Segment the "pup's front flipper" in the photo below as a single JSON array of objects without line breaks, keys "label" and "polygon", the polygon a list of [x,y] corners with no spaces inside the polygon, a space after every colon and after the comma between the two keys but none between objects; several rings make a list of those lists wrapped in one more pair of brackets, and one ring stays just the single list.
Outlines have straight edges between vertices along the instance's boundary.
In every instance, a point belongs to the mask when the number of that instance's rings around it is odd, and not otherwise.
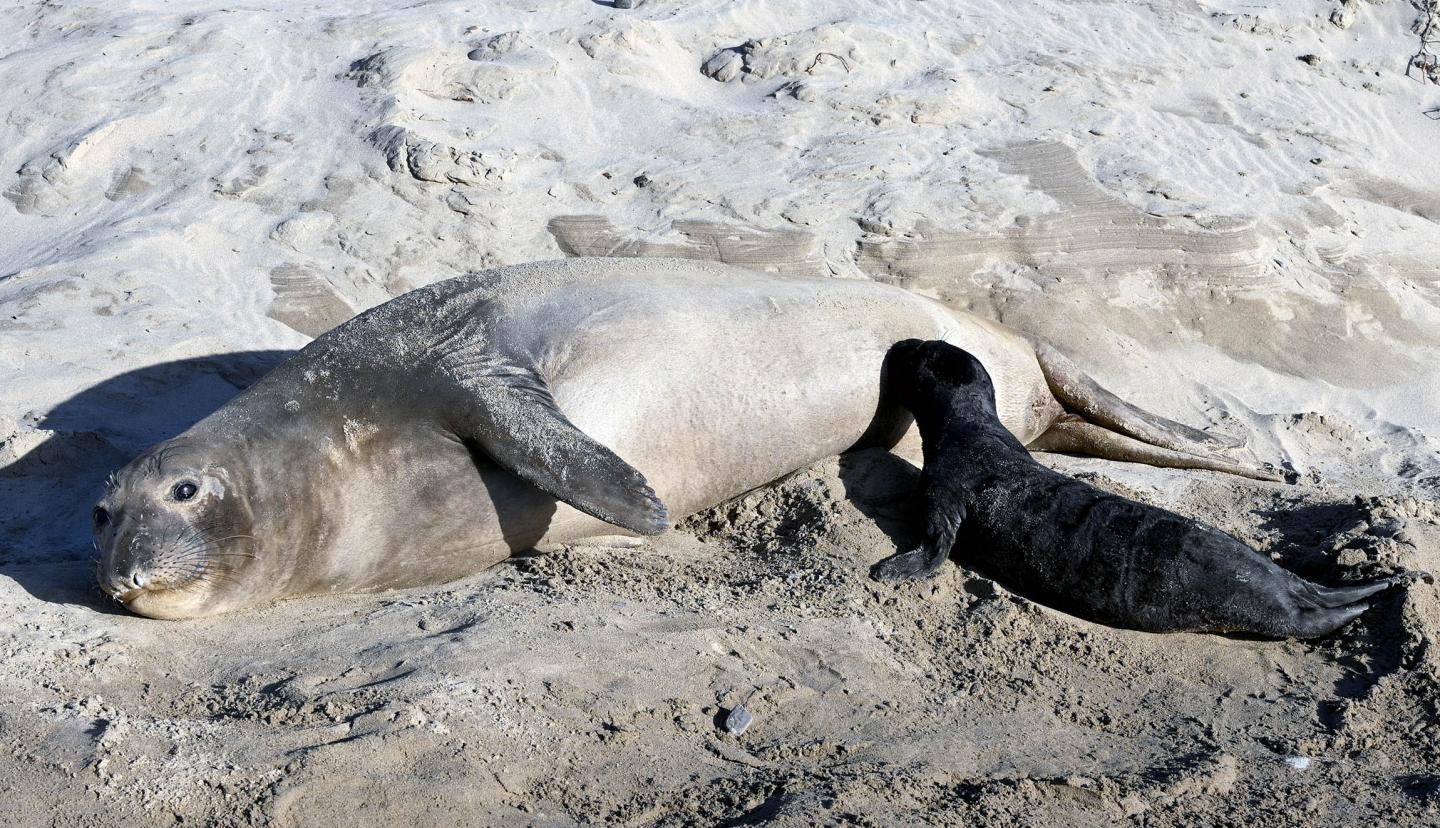
[{"label": "pup's front flipper", "polygon": [[897,582],[902,580],[931,578],[935,576],[953,548],[958,530],[966,515],[965,505],[958,497],[943,486],[934,485],[927,479],[922,482],[927,514],[927,527],[925,539],[914,549],[893,555],[877,563],[871,570],[872,577],[880,581]]}]

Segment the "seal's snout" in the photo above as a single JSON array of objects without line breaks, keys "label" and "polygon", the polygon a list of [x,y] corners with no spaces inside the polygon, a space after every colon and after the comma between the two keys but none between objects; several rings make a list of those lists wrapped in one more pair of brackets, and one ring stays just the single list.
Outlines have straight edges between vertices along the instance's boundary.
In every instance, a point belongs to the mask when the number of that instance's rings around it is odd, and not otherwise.
[{"label": "seal's snout", "polygon": [[210,614],[218,609],[220,598],[216,588],[230,578],[230,567],[218,567],[213,559],[227,561],[231,555],[209,544],[186,551],[184,545],[177,545],[176,535],[156,537],[126,533],[115,539],[101,549],[99,585],[103,592],[135,613],[153,618],[168,619],[190,618]]},{"label": "seal's snout", "polygon": [[897,360],[912,360],[918,358],[922,353],[926,342],[916,338],[910,338],[894,343],[888,353],[891,358]]},{"label": "seal's snout", "polygon": [[101,532],[96,544],[100,552],[99,586],[106,593],[136,612],[142,598],[151,601],[164,594],[173,592],[198,594],[209,593],[222,565],[227,569],[233,554],[227,552],[196,527],[167,515],[142,512],[134,517],[116,515],[113,532]]},{"label": "seal's snout", "polygon": [[105,590],[113,596],[119,598],[137,593],[145,588],[150,579],[146,573],[138,568],[132,567],[126,574],[113,574],[105,580],[102,585]]},{"label": "seal's snout", "polygon": [[148,545],[128,531],[103,540],[96,545],[100,552],[99,587],[113,598],[127,603],[154,582],[152,574],[144,564]]}]

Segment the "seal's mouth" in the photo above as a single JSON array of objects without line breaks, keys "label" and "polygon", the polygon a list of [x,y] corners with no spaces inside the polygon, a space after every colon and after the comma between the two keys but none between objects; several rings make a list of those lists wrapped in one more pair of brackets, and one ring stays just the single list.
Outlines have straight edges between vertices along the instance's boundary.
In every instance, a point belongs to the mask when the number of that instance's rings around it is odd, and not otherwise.
[{"label": "seal's mouth", "polygon": [[199,585],[202,579],[193,578],[177,583],[170,577],[150,577],[134,569],[127,577],[114,572],[99,579],[101,591],[131,611],[144,615],[152,615],[142,607],[163,603],[166,604],[191,600],[194,589],[186,588]]},{"label": "seal's mouth", "polygon": [[136,575],[125,577],[113,575],[102,580],[101,589],[114,599],[127,603],[142,595],[153,595],[171,592],[186,592],[203,591],[204,587],[215,578],[207,568],[199,567],[195,572],[175,574],[166,573],[162,576],[149,578]]},{"label": "seal's mouth", "polygon": [[138,615],[160,620],[175,620],[188,619],[213,614],[220,610],[220,606],[206,590],[196,590],[166,585],[147,585],[143,587],[116,587],[108,583],[101,589],[128,611]]},{"label": "seal's mouth", "polygon": [[127,606],[138,597],[149,591],[149,587],[139,586],[110,578],[102,581],[100,585],[102,591],[112,599]]}]

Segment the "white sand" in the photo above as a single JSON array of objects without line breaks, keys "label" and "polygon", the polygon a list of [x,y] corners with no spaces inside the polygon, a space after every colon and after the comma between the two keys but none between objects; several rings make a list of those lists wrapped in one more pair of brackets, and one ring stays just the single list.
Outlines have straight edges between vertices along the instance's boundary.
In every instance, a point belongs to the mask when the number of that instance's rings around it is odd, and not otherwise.
[{"label": "white sand", "polygon": [[[904,478],[825,465],[635,552],[579,547],[444,589],[290,604],[216,621],[165,625],[107,612],[90,587],[87,513],[103,474],[206,413],[317,332],[407,289],[476,268],[580,252],[691,254],[780,270],[899,281],[1052,341],[1117,393],[1165,415],[1249,438],[1257,455],[1301,472],[1296,488],[1064,458],[1054,462],[1112,488],[1209,520],[1323,580],[1440,560],[1440,209],[1440,86],[1405,77],[1421,1],[1218,3],[682,2],[651,0],[628,12],[584,0],[487,3],[134,2],[11,4],[0,10],[0,584],[0,822],[19,824],[376,824],[417,818],[708,825],[745,814],[801,825],[858,812],[881,824],[1015,820],[1071,825],[1124,819],[1422,823],[1438,819],[1435,588],[1417,585],[1333,641],[1307,645],[1120,633],[1046,611],[961,568],[898,595],[869,584],[863,569],[904,542]],[[720,734],[711,718],[752,691],[756,723],[740,738]]]}]

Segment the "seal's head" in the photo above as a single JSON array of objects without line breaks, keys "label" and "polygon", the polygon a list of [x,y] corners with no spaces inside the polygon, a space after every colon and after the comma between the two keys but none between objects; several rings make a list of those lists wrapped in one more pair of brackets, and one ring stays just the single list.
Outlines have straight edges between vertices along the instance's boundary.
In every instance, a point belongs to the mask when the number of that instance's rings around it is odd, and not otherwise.
[{"label": "seal's head", "polygon": [[258,550],[252,531],[253,518],[237,474],[205,453],[190,449],[183,442],[171,441],[152,448],[110,478],[105,493],[93,510],[92,519],[100,559],[98,576],[101,588],[133,612],[156,618],[173,619],[194,617],[222,611],[230,602],[225,595],[237,590],[241,576],[254,564]]},{"label": "seal's head", "polygon": [[892,346],[886,357],[885,368],[888,386],[902,405],[914,412],[916,405],[928,400],[942,400],[956,394],[973,399],[980,409],[995,415],[996,409],[994,385],[988,372],[980,361],[967,351],[943,341],[907,339]]}]

